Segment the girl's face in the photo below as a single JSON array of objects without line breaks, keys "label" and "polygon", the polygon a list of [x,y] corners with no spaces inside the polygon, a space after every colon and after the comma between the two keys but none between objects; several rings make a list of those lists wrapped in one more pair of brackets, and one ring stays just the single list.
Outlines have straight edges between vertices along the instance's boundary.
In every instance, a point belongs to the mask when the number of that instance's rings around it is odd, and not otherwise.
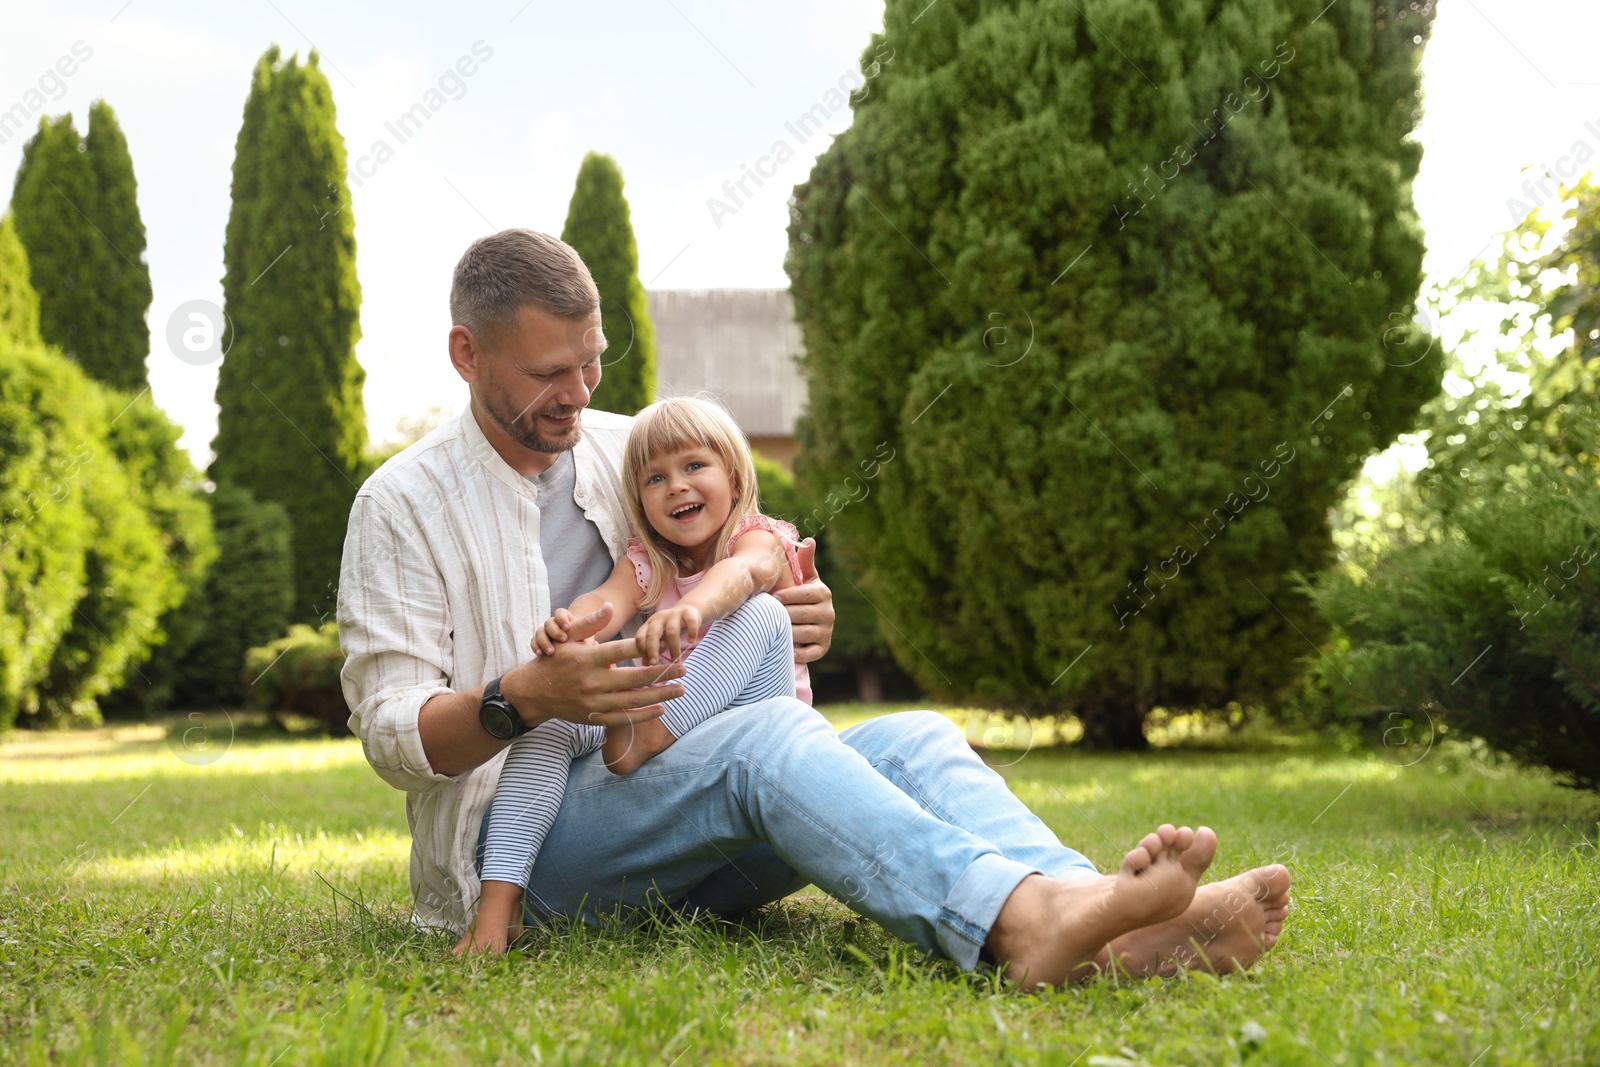
[{"label": "girl's face", "polygon": [[713,541],[730,514],[733,504],[731,471],[712,449],[697,445],[652,456],[641,479],[639,490],[645,516],[653,529],[669,542],[692,551],[703,548]]}]

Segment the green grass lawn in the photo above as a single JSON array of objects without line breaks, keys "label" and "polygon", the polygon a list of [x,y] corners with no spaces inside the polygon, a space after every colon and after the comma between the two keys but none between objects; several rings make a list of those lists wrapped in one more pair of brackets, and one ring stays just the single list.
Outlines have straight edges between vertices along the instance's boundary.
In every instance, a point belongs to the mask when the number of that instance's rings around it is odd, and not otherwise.
[{"label": "green grass lawn", "polygon": [[1600,800],[1444,746],[1404,769],[1371,756],[1265,745],[1255,751],[1165,750],[1142,756],[1087,756],[1065,748],[990,753],[1019,796],[1070,843],[1106,867],[1160,820],[1210,824],[1221,834],[1218,872],[1281,859],[1296,876],[1296,907],[1279,948],[1249,975],[1140,982],[1109,980],[1039,996],[1016,995],[911,952],[815,890],[788,900],[753,927],[687,924],[620,931],[542,930],[506,959],[458,961],[445,942],[407,927],[407,835],[401,796],[371,774],[356,743],[225,732],[178,720],[172,725],[13,737],[0,746],[0,822],[5,828],[0,936],[0,1063],[499,1063],[1132,1064],[1596,1064],[1600,1059],[1600,872],[1594,843]]}]

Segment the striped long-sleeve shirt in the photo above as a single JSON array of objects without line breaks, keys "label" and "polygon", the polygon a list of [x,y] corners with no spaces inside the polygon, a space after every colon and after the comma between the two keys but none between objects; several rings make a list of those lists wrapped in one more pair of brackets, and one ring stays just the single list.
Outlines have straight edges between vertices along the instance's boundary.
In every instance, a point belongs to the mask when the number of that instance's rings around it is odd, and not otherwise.
[{"label": "striped long-sleeve shirt", "polygon": [[[420,709],[431,696],[481,685],[529,658],[529,639],[553,608],[539,537],[537,490],[494,451],[469,409],[386,463],[363,484],[353,505],[344,550],[336,613],[346,659],[341,678],[352,730],[360,737],[367,758],[382,779],[404,791],[412,840],[410,877],[416,922],[462,931],[480,891],[473,858],[482,816],[494,793],[505,754],[459,776],[440,775],[429,764],[416,727]],[[573,499],[599,530],[614,560],[622,555],[628,538],[619,471],[630,418],[590,409],[582,413],[583,437],[574,450],[577,471]]]}]

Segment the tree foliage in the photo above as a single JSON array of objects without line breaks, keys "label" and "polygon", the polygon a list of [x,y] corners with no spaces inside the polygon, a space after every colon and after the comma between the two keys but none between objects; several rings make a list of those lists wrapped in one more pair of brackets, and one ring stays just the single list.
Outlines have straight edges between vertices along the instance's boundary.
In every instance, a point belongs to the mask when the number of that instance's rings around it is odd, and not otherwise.
[{"label": "tree foliage", "polygon": [[81,139],[70,115],[42,119],[38,133],[26,145],[12,196],[17,232],[29,255],[32,285],[41,296],[41,331],[44,339],[75,359],[92,377],[118,388],[136,392],[145,386],[150,340],[145,317],[153,296],[144,261],[146,238],[136,199],[136,183],[128,147],[111,107],[102,100],[90,105],[88,135]]},{"label": "tree foliage", "polygon": [[602,326],[609,345],[603,359],[603,379],[590,404],[598,409],[631,415],[655,400],[656,355],[653,327],[649,318],[646,293],[638,277],[638,254],[620,169],[612,157],[591,151],[582,162],[561,238],[578,252],[593,276],[601,297]]},{"label": "tree foliage", "polygon": [[1406,430],[1440,379],[1438,354],[1401,366],[1383,339],[1412,318],[1423,249],[1410,191],[1422,149],[1409,137],[1420,115],[1418,61],[1432,6],[1397,17],[1375,4],[1221,0],[1207,8],[1131,0],[1092,3],[891,0],[867,57],[895,48],[853,118],[795,193],[788,268],[805,345],[810,402],[800,477],[816,490],[841,481],[883,441],[898,450],[869,497],[841,511],[836,523],[864,560],[863,588],[893,625],[884,631],[900,662],[934,692],[1081,716],[1090,744],[1140,745],[1142,715],[1156,705],[1191,707],[1269,699],[1294,681],[1299,653],[1323,628],[1288,576],[1321,568],[1331,556],[1327,511],[1366,456]]},{"label": "tree foliage", "polygon": [[181,705],[192,706],[216,702],[231,706],[241,702],[246,687],[240,682],[248,650],[286,632],[293,595],[290,523],[281,505],[254,500],[246,490],[219,484],[211,499],[219,556],[195,608],[200,624],[199,638],[178,668],[174,696]]},{"label": "tree foliage", "polygon": [[360,298],[343,140],[336,127],[332,91],[313,51],[307,63],[282,59],[276,45],[258,60],[236,144],[230,217],[226,228],[224,292],[228,324],[216,393],[219,413],[212,478],[246,488],[256,499],[282,504],[292,523],[295,618],[313,618],[333,601],[348,514],[361,474],[367,434],[362,396],[364,373],[355,358]]},{"label": "tree foliage", "polygon": [[1572,784],[1600,790],[1600,449],[1600,268],[1600,189],[1585,181],[1562,194],[1570,229],[1550,248],[1551,224],[1532,216],[1451,286],[1454,310],[1479,301],[1498,305],[1497,363],[1474,375],[1456,363],[1453,390],[1425,412],[1429,466],[1418,476],[1417,512],[1407,517],[1414,536],[1375,545],[1351,567],[1323,575],[1314,585],[1316,602],[1341,637],[1331,659],[1319,668],[1324,716],[1341,710],[1431,738],[1436,724],[1478,738],[1521,759],[1549,767]]},{"label": "tree foliage", "polygon": [[39,298],[30,281],[30,271],[25,250],[16,236],[12,215],[8,212],[0,217],[0,334],[21,345],[37,345],[42,343],[39,331]]},{"label": "tree foliage", "polygon": [[0,580],[0,727],[19,718],[29,725],[98,718],[97,699],[116,687],[164,638],[160,620],[195,588],[214,554],[209,515],[194,493],[198,476],[177,444],[180,432],[144,394],[132,395],[97,385],[55,351],[0,338]]},{"label": "tree foliage", "polygon": [[174,707],[240,707],[247,700],[247,679],[242,679],[247,651],[282,634],[288,625],[293,593],[289,519],[280,504],[255,501],[246,490],[223,483],[204,498],[210,509],[217,554],[201,586],[181,605],[161,620],[168,639],[136,675],[128,677],[107,714],[146,716]]},{"label": "tree foliage", "polygon": [[349,711],[343,693],[340,676],[344,660],[336,623],[330,620],[315,628],[302,624],[292,625],[284,636],[247,652],[245,673],[260,679],[249,691],[251,706],[268,712],[281,723],[281,713],[288,712],[316,718],[333,737],[350,736]]},{"label": "tree foliage", "polygon": [[799,489],[791,475],[776,463],[757,454],[755,461],[764,513],[793,522],[802,538],[813,536],[818,544],[815,558],[819,576],[831,589],[836,617],[828,656],[809,666],[813,691],[817,701],[858,699],[876,689],[878,698],[887,695],[913,697],[917,690],[894,664],[891,650],[878,631],[879,615],[859,589],[859,576],[853,566],[846,544],[816,516],[828,513]]},{"label": "tree foliage", "polygon": [[[1382,727],[1431,740],[1441,725],[1459,735],[1478,738],[1524,761],[1547,766],[1571,784],[1600,790],[1600,465],[1549,467],[1513,474],[1498,493],[1459,500],[1444,519],[1440,538],[1402,546],[1380,555],[1360,578],[1342,570],[1326,573],[1316,585],[1316,603],[1345,640],[1320,673],[1331,695]],[[1600,433],[1593,409],[1572,420]]]}]

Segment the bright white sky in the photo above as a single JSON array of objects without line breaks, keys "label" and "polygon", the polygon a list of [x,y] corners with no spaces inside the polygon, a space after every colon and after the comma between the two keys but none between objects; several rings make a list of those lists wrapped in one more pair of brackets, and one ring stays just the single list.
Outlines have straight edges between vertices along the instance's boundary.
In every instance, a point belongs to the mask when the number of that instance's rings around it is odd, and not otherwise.
[{"label": "bright white sky", "polygon": [[[214,369],[181,362],[165,346],[166,323],[176,307],[197,297],[219,301],[233,146],[254,60],[271,42],[304,54],[315,42],[331,81],[352,164],[382,137],[396,153],[352,192],[363,302],[359,357],[367,372],[366,403],[374,439],[392,437],[398,420],[436,407],[459,408],[465,391],[445,358],[449,273],[466,244],[487,231],[517,225],[559,232],[579,161],[590,148],[610,152],[623,167],[647,287],[783,287],[787,189],[805,177],[825,138],[798,139],[785,124],[827,98],[881,24],[882,0],[811,0],[782,7],[753,0],[531,0],[327,4],[296,0],[242,0],[226,4],[151,0],[33,3],[8,11],[0,48],[0,112],[17,102],[80,39],[94,51],[46,111],[73,111],[82,127],[89,101],[104,96],[116,109],[133,153],[153,284],[151,379],[156,400],[186,428],[184,444],[203,465],[215,424]],[[1591,0],[1442,0],[1425,66],[1424,164],[1416,188],[1436,277],[1453,275],[1513,220],[1506,200],[1523,198],[1524,167],[1554,166],[1581,141],[1600,154],[1600,70],[1592,47],[1600,37],[1600,5]],[[401,145],[385,129],[480,40],[494,53],[419,133]],[[738,212],[715,225],[705,202],[782,139],[796,154]],[[0,170],[14,174],[24,137],[0,142]],[[845,129],[850,113],[842,108],[828,129]]]}]

